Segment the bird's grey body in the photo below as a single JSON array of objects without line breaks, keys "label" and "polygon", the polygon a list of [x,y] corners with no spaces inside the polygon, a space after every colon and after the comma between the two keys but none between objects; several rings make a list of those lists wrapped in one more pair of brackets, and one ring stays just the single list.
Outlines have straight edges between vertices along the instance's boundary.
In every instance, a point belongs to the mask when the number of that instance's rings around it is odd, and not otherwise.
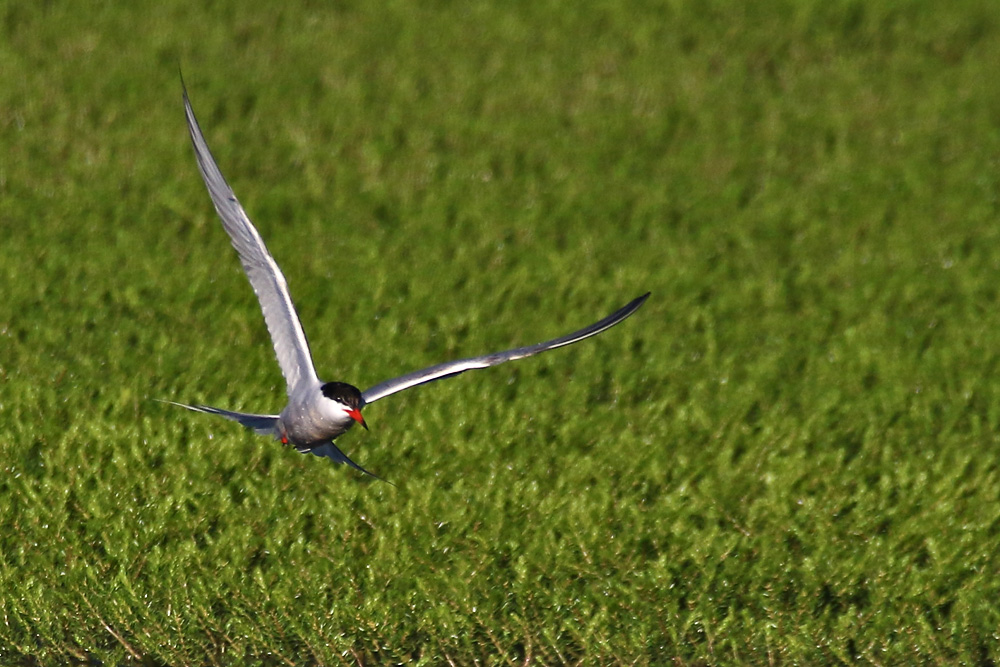
[{"label": "bird's grey body", "polygon": [[[345,383],[334,382],[321,385],[290,397],[288,404],[279,416],[277,425],[289,442],[298,445],[308,445],[334,439],[349,430],[356,422],[349,412],[345,412],[340,406],[345,405],[359,412],[364,403],[361,394],[356,388]],[[317,399],[317,395],[323,398]]]},{"label": "bird's grey body", "polygon": [[201,405],[174,404],[192,410],[220,416],[235,421],[260,434],[269,435],[301,451],[331,458],[368,474],[372,474],[352,461],[332,443],[356,423],[368,428],[360,411],[366,405],[413,386],[449,377],[474,369],[485,368],[577,342],[601,332],[619,323],[638,309],[650,294],[645,294],[598,322],[568,335],[535,345],[440,364],[377,384],[363,392],[344,382],[322,382],[315,371],[307,340],[291,299],[284,276],[226,181],[213,158],[193,112],[185,89],[183,97],[186,118],[199,169],[218,214],[256,294],[287,386],[288,403],[278,416],[235,412]]}]

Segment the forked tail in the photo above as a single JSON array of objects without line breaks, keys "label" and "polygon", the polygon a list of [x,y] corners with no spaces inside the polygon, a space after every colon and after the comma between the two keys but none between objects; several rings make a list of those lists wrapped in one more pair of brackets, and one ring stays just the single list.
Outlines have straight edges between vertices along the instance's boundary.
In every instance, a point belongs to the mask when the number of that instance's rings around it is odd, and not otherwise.
[{"label": "forked tail", "polygon": [[342,452],[332,441],[329,441],[315,446],[298,448],[298,451],[302,453],[310,453],[317,456],[327,457],[336,462],[346,464],[355,469],[378,480],[388,483],[394,487],[394,484],[365,469],[353,461]]},{"label": "forked tail", "polygon": [[235,421],[259,434],[277,436],[279,435],[277,425],[278,415],[263,415],[235,412],[202,405],[190,405],[169,401],[161,400],[164,402],[198,412],[216,415]]},{"label": "forked tail", "polygon": [[[235,412],[202,405],[189,405],[160,399],[156,399],[162,402],[185,408],[192,411],[215,415],[237,422],[261,435],[271,435],[280,439],[281,434],[277,424],[279,416],[275,415],[263,415]],[[326,457],[337,463],[343,463],[365,474],[395,486],[394,484],[367,470],[350,459],[332,441],[328,441],[312,446],[295,447],[301,453],[310,453],[317,456]]]}]

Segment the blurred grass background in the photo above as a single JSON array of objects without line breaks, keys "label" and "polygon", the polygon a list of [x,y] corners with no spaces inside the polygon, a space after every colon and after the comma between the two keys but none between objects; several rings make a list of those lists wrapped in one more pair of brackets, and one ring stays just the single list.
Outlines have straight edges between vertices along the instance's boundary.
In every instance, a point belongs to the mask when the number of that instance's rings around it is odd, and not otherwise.
[{"label": "blurred grass background", "polygon": [[[127,4],[91,1],[0,5],[0,661],[16,664],[476,664],[995,664],[1000,654],[1000,396],[997,391],[1000,156],[1000,8],[990,2],[715,2],[449,3]],[[399,485],[393,488],[245,433],[238,426],[157,404],[156,397],[259,412],[281,409],[284,388],[255,300],[197,174],[181,111],[179,67],[216,158],[288,278],[322,377],[366,386],[428,363],[541,340],[594,320],[648,289],[654,296],[633,319],[600,337],[557,353],[396,395],[366,411],[373,432],[353,432],[338,442],[354,459]]]}]

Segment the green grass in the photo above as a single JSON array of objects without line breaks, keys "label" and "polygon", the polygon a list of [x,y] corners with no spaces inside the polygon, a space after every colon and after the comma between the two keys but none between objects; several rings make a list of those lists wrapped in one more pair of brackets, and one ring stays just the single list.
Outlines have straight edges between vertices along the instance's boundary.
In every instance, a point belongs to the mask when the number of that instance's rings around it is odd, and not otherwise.
[{"label": "green grass", "polygon": [[[275,12],[238,3],[162,3],[147,8],[94,1],[0,6],[0,664],[289,664],[995,664],[1000,658],[1000,107],[1000,9],[990,2],[562,3],[304,3]],[[432,362],[540,340],[593,320],[649,289],[654,297],[626,324],[574,348],[403,393],[365,411],[373,432],[352,432],[338,444],[398,489],[283,448],[231,424],[157,403],[160,398],[271,412],[283,406],[283,386],[258,309],[198,175],[183,122],[178,66],[220,165],[285,271],[323,377],[365,386]]]}]

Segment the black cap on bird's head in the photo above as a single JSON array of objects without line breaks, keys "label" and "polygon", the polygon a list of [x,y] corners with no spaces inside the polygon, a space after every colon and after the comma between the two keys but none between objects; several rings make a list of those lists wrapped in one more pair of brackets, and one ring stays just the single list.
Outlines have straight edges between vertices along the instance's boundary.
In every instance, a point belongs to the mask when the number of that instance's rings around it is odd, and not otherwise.
[{"label": "black cap on bird's head", "polygon": [[329,382],[322,385],[321,390],[322,394],[327,398],[336,402],[344,406],[348,415],[367,430],[368,427],[360,411],[364,404],[364,400],[359,389],[349,384],[341,382]]}]

